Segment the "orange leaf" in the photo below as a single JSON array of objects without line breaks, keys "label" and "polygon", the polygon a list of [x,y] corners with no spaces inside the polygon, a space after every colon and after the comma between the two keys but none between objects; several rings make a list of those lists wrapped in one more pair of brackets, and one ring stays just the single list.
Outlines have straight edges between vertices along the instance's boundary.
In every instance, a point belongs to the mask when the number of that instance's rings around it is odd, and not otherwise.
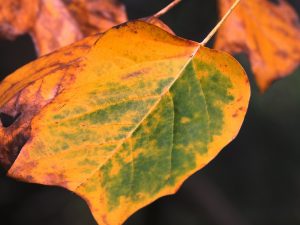
[{"label": "orange leaf", "polygon": [[11,39],[19,35],[30,33],[32,37],[39,55],[43,55],[79,40],[84,37],[99,32],[103,32],[114,26],[127,21],[127,18],[124,6],[117,1],[113,0],[97,0],[93,1],[83,0],[50,0],[35,0],[31,1],[19,0],[0,0],[0,35]]},{"label": "orange leaf", "polygon": [[162,29],[166,31],[171,34],[175,34],[173,30],[161,20],[158,18],[154,16],[149,16],[151,17],[148,17],[140,19],[141,20],[154,25],[161,28]]},{"label": "orange leaf", "polygon": [[10,103],[1,108],[1,117],[7,117],[8,124],[3,124],[0,127],[0,157],[1,165],[5,168],[9,168],[17,157],[23,145],[27,142],[30,137],[31,129],[31,120],[40,113],[40,110],[50,102],[53,98],[75,80],[75,74],[79,72],[82,65],[82,58],[90,49],[95,42],[102,35],[98,34],[75,43],[49,55],[42,57],[40,61],[35,61],[15,72],[16,76],[14,81],[7,82],[7,79],[1,82],[1,101],[5,101],[10,100]]},{"label": "orange leaf", "polygon": [[[243,0],[235,11],[220,29],[218,33],[215,45],[217,49],[221,49],[233,53],[239,53],[244,52],[248,54],[255,77],[259,87],[264,92],[273,81],[286,76],[299,66],[300,58],[300,32],[299,19],[296,13],[286,1],[279,0],[278,4],[272,3],[268,0]],[[223,16],[234,1],[235,0],[219,0],[220,8],[220,14]]]},{"label": "orange leaf", "polygon": [[153,25],[140,21],[133,21],[113,28],[101,35],[96,34],[37,60],[21,68],[5,79],[0,85],[0,108],[2,122],[4,116],[11,117],[11,123],[0,126],[0,161],[7,167],[9,176],[28,182],[61,186],[76,193],[86,200],[98,224],[120,225],[134,212],[162,196],[175,193],[185,180],[208,163],[237,135],[247,110],[250,93],[248,79],[243,69],[237,61],[228,54],[203,47],[198,43],[177,37]]},{"label": "orange leaf", "polygon": [[127,17],[124,5],[120,3],[116,0],[98,0],[94,1],[84,0],[63,0],[67,6],[69,10],[74,17],[78,23],[82,32],[86,36],[99,32],[103,32],[114,26],[122,23],[127,21]]},{"label": "orange leaf", "polygon": [[62,47],[75,42],[83,38],[83,34],[80,29],[76,21],[72,16],[61,0],[50,0],[52,1],[44,0],[40,0],[41,2],[39,14],[37,18],[34,26],[31,32],[31,35],[34,42],[36,48],[40,55],[46,54]]},{"label": "orange leaf", "polygon": [[29,1],[25,0],[0,0],[0,35],[5,38],[12,39],[17,36],[22,35],[26,33],[34,26],[34,22],[37,16],[39,0],[33,0]]}]

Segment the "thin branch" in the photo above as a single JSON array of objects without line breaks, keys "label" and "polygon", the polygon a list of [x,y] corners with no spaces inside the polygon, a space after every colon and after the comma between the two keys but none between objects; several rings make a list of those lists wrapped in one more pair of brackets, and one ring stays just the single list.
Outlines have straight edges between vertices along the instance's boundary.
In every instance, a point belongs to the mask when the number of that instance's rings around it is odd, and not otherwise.
[{"label": "thin branch", "polygon": [[180,0],[175,0],[172,2],[164,8],[152,16],[158,18],[165,14],[166,13],[175,6],[182,1]]},{"label": "thin branch", "polygon": [[207,44],[209,40],[213,37],[220,27],[230,15],[240,2],[242,0],[236,0],[229,10],[227,12],[220,21],[214,28],[201,43],[202,46],[203,44],[203,46]]}]

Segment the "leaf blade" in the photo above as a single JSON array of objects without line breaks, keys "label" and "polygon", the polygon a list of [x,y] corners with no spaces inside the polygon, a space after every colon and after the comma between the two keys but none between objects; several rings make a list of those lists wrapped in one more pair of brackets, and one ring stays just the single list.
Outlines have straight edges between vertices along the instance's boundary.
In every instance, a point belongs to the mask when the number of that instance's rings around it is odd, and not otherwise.
[{"label": "leaf blade", "polygon": [[[296,12],[288,2],[280,0],[278,3],[273,3],[267,0],[260,1],[258,0],[251,0],[247,1],[242,1],[231,17],[226,21],[217,34],[215,48],[232,53],[245,53],[248,55],[256,81],[260,90],[264,91],[275,81],[289,75],[299,66],[300,56],[300,47],[299,40],[300,36],[299,21],[299,17]],[[232,0],[219,0],[220,14],[222,17],[233,2]]]},{"label": "leaf blade", "polygon": [[[237,133],[243,120],[248,103],[250,91],[244,71],[232,57],[203,47],[198,51],[199,44],[175,37],[158,28],[140,21],[135,21],[113,29],[106,33],[95,42],[84,57],[75,80],[61,92],[37,114],[31,123],[31,138],[22,149],[20,154],[8,173],[12,177],[31,182],[61,186],[77,193],[87,201],[96,220],[101,224],[120,224],[135,211],[162,196],[174,193],[186,178],[207,164]],[[240,106],[245,108],[232,120],[232,112],[236,112]],[[214,130],[212,121],[216,121],[218,129]],[[232,97],[224,98],[224,94]]]}]

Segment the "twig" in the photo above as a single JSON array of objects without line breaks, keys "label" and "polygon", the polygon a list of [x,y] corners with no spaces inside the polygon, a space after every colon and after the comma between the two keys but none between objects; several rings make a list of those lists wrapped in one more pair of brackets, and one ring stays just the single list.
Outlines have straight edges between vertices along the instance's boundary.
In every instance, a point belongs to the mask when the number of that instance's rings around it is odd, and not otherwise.
[{"label": "twig", "polygon": [[242,0],[236,0],[229,10],[227,12],[219,22],[214,28],[201,43],[201,45],[205,46],[208,42],[215,34],[220,27],[225,21],[237,6],[240,2]]},{"label": "twig", "polygon": [[182,1],[180,0],[175,0],[172,2],[164,8],[152,16],[158,18],[163,15],[179,3]]}]

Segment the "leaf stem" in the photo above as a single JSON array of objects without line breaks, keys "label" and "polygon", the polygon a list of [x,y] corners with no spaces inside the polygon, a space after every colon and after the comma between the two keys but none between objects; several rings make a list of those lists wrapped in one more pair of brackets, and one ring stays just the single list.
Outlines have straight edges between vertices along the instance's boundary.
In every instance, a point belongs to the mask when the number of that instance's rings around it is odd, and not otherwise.
[{"label": "leaf stem", "polygon": [[175,6],[182,1],[180,0],[175,0],[161,10],[152,16],[158,18],[165,14],[166,13]]},{"label": "leaf stem", "polygon": [[221,26],[230,15],[240,2],[242,0],[236,0],[231,7],[219,22],[214,28],[200,44],[204,46],[208,43],[208,42],[215,34]]}]

